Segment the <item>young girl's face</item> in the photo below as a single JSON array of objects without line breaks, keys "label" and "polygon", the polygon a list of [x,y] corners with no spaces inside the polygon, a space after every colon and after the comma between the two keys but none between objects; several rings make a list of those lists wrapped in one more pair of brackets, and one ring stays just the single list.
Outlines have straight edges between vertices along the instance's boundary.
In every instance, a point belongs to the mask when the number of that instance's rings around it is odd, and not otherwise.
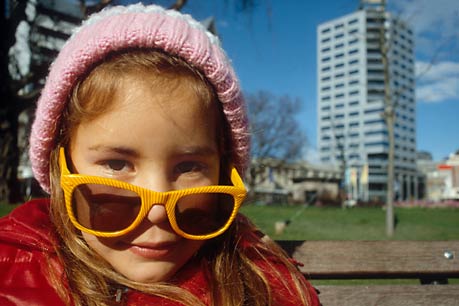
[{"label": "young girl's face", "polygon": [[[69,151],[74,173],[78,173],[112,178],[160,192],[207,185],[219,185],[220,157],[217,144],[215,106],[204,104],[190,87],[177,82],[175,86],[162,86],[155,82],[155,78],[142,75],[125,77],[116,91],[112,105],[106,112],[92,120],[80,124],[71,136]],[[202,241],[188,240],[178,235],[172,230],[163,205],[155,205],[137,228],[123,236],[112,238],[101,238],[83,232],[83,236],[89,246],[112,265],[115,270],[132,280],[142,282],[155,282],[167,280],[193,256],[202,245]]]}]

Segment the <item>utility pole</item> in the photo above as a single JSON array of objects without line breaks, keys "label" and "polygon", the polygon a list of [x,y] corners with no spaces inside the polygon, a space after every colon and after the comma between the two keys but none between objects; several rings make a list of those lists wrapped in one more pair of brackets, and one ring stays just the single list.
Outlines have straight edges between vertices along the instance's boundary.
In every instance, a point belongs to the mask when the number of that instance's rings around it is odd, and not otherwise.
[{"label": "utility pole", "polygon": [[387,163],[387,182],[386,205],[386,234],[388,237],[392,237],[394,233],[394,211],[393,207],[394,197],[394,133],[395,109],[391,95],[390,78],[389,61],[388,57],[390,48],[390,39],[389,28],[386,29],[386,0],[381,0],[381,6],[380,15],[381,19],[380,36],[380,47],[383,67],[384,79],[384,111],[383,116],[385,120],[387,128],[389,145]]}]

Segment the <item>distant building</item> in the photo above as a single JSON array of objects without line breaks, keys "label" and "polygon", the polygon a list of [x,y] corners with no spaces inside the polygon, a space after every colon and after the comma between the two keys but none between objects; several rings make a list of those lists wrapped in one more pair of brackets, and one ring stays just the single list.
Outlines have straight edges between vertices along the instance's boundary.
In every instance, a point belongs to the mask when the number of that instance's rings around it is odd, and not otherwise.
[{"label": "distant building", "polygon": [[423,196],[420,196],[420,198],[425,200],[432,201],[437,201],[441,200],[441,196],[444,183],[444,179],[438,171],[438,165],[441,163],[433,160],[432,155],[428,152],[418,152],[416,164],[417,164],[417,168],[420,174],[424,179],[424,183]]},{"label": "distant building", "polygon": [[[266,205],[275,204],[295,204],[299,205],[310,204],[314,204],[318,201],[337,201],[339,194],[339,185],[341,178],[341,174],[336,168],[314,165],[303,162],[289,163],[285,163],[275,159],[264,159],[262,162],[263,166],[263,170],[257,175],[252,192],[254,199],[249,199]],[[255,164],[260,161],[253,160],[251,164]]]},{"label": "distant building", "polygon": [[430,201],[459,200],[459,151],[451,154],[447,159],[439,162],[436,162],[431,159],[418,157],[417,163],[419,171],[424,175],[426,187],[425,199]]},{"label": "distant building", "polygon": [[444,186],[442,194],[442,200],[459,200],[459,150],[449,156],[445,163],[439,165],[438,170],[442,172],[445,179],[444,182]]},{"label": "distant building", "polygon": [[394,126],[395,140],[394,191],[399,199],[417,199],[419,179],[416,168],[416,112],[414,70],[414,49],[413,32],[405,22],[385,11],[380,3],[374,1],[362,1],[361,9],[355,12],[321,24],[317,27],[317,35],[318,117],[318,149],[321,162],[325,164],[332,164],[342,168],[345,174],[348,197],[365,201],[385,200],[387,188],[387,165],[389,148],[388,129],[382,116],[385,107],[384,96],[385,80],[380,42],[383,34],[389,43],[388,60],[390,82],[389,84],[396,113]]}]

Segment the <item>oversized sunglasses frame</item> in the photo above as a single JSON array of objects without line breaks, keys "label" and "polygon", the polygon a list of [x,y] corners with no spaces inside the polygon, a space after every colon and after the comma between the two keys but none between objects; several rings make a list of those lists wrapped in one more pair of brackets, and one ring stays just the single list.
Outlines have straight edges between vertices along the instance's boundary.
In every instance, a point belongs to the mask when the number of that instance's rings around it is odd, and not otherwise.
[{"label": "oversized sunglasses frame", "polygon": [[[118,180],[102,177],[70,173],[67,164],[64,147],[59,148],[59,164],[61,171],[60,184],[64,192],[65,204],[71,223],[78,229],[84,232],[100,237],[118,237],[126,234],[135,229],[142,221],[154,205],[164,205],[169,222],[173,230],[179,235],[185,238],[195,240],[204,240],[213,238],[225,232],[234,220],[241,205],[247,193],[242,180],[236,169],[231,166],[231,181],[234,186],[219,185],[215,185],[184,189],[165,192],[157,192]],[[138,195],[141,199],[141,207],[138,215],[134,221],[125,229],[112,232],[106,232],[90,229],[85,227],[78,222],[72,208],[72,196],[75,188],[83,184],[96,184],[114,187],[131,191]],[[184,232],[177,224],[174,211],[177,202],[181,197],[194,194],[201,194],[204,193],[221,193],[231,195],[234,200],[234,208],[227,222],[219,229],[211,233],[203,235],[195,235]]]}]

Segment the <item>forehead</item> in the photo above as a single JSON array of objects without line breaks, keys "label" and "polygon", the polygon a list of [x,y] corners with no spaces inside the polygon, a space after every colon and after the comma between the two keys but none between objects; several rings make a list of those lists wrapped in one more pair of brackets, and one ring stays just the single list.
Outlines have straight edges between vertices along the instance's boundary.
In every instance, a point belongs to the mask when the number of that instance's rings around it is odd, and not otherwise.
[{"label": "forehead", "polygon": [[[77,123],[81,121],[91,120],[114,107],[113,103],[115,96],[131,90],[137,84],[142,83],[142,90],[150,89],[157,95],[180,94],[180,92],[193,92],[202,103],[198,106],[208,108],[217,103],[213,87],[196,71],[182,62],[175,62],[163,55],[138,53],[122,54],[95,67],[74,91],[70,105],[70,114],[76,113],[73,122]],[[78,113],[83,109],[83,114]]]},{"label": "forehead", "polygon": [[193,116],[198,116],[201,112],[209,122],[215,114],[216,108],[214,103],[203,97],[195,83],[183,77],[170,78],[152,74],[143,73],[126,75],[120,80],[112,98],[113,106],[120,109],[133,107],[138,108],[147,112],[153,112],[160,115],[170,117],[179,117],[189,113]]},{"label": "forehead", "polygon": [[83,121],[76,128],[71,138],[72,146],[92,147],[97,146],[128,147],[142,153],[146,156],[165,156],[167,152],[175,152],[177,148],[194,146],[205,147],[211,147],[213,151],[217,151],[218,122],[215,115],[216,111],[214,103],[204,103],[191,87],[179,83],[171,87],[165,87],[153,82],[147,77],[132,76],[123,79],[113,94],[110,108],[91,119]]}]

